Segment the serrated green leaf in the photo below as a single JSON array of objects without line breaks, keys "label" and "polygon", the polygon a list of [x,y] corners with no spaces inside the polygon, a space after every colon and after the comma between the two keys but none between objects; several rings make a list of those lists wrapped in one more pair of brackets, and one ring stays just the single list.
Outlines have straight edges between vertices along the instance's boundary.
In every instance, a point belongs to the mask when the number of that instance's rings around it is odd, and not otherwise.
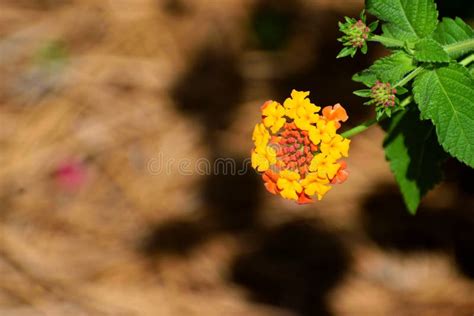
[{"label": "serrated green leaf", "polygon": [[[438,25],[432,36],[434,40],[435,40],[442,45],[448,45],[457,43],[474,38],[474,32],[472,28],[468,25],[461,19],[457,17],[454,20],[450,18],[444,18]],[[468,51],[461,51],[454,54],[451,54],[452,58],[458,58]]]},{"label": "serrated green leaf", "polygon": [[448,54],[439,43],[432,39],[424,38],[426,39],[422,39],[416,43],[415,48],[414,56],[417,61],[422,62],[449,62],[450,58]]},{"label": "serrated green leaf", "polygon": [[419,204],[422,197],[440,181],[442,177],[441,164],[446,158],[446,154],[438,143],[434,127],[430,122],[426,121],[420,122],[418,110],[407,110],[394,115],[387,127],[387,133],[384,144],[386,159],[390,162],[390,167],[400,188],[404,200],[410,213],[414,214]]},{"label": "serrated green leaf", "polygon": [[438,22],[437,18],[438,14],[434,0],[366,0],[366,7],[368,12],[374,15],[378,18],[386,22],[382,28],[385,36],[395,38],[404,41],[415,41],[428,36],[434,31]]},{"label": "serrated green leaf", "polygon": [[413,90],[415,99],[421,112],[422,119],[430,119],[435,125],[439,141],[443,148],[453,156],[472,167],[474,167],[474,80],[466,68],[457,64],[450,64],[450,65],[431,70],[427,70],[416,77]]},{"label": "serrated green leaf", "polygon": [[438,25],[432,36],[432,38],[441,44],[444,45],[452,44],[461,41],[467,40],[474,37],[474,32],[472,28],[461,19],[457,16],[454,20],[450,18],[443,18],[441,22]]},{"label": "serrated green leaf", "polygon": [[369,69],[367,69],[359,73],[357,73],[352,76],[352,80],[356,82],[360,82],[369,87],[373,86],[377,80],[375,73],[369,71]]},{"label": "serrated green leaf", "polygon": [[377,60],[372,66],[358,74],[354,75],[352,79],[357,82],[360,82],[369,87],[373,86],[377,80],[384,82],[389,82],[393,84],[402,79],[409,72],[416,68],[411,57],[407,54],[401,51],[397,51],[391,55]]}]

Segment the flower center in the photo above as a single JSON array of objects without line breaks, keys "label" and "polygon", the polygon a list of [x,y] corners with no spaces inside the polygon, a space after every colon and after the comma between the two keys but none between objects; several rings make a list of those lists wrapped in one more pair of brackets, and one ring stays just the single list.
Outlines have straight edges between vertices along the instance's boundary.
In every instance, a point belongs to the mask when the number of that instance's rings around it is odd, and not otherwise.
[{"label": "flower center", "polygon": [[376,82],[371,89],[371,97],[375,102],[377,106],[391,107],[395,106],[396,101],[394,100],[396,99],[395,95],[398,91],[392,87],[390,83],[385,83],[378,81],[376,81]]},{"label": "flower center", "polygon": [[280,162],[279,166],[284,170],[289,170],[298,172],[303,179],[309,171],[309,166],[318,147],[311,142],[309,138],[308,132],[297,128],[294,123],[286,123],[275,142],[274,142],[278,147],[277,154],[277,158]]},{"label": "flower center", "polygon": [[362,47],[365,42],[367,39],[370,32],[370,30],[362,20],[358,20],[355,24],[352,25],[349,32],[351,37],[350,42],[351,43],[353,47]]}]

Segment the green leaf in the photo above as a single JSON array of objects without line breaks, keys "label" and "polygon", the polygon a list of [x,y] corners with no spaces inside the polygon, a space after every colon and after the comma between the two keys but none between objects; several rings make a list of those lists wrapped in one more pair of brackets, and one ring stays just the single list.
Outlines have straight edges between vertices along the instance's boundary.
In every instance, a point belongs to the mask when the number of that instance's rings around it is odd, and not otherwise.
[{"label": "green leaf", "polygon": [[370,97],[371,93],[371,90],[369,89],[360,89],[362,90],[357,90],[353,92],[356,95],[362,97]]},{"label": "green leaf", "polygon": [[414,56],[417,61],[422,62],[449,62],[450,58],[448,54],[439,43],[432,39],[425,38],[427,39],[422,39],[416,43],[415,48]]},{"label": "green leaf", "polygon": [[383,109],[379,107],[380,108],[376,108],[376,119],[377,121],[381,121],[384,117],[385,119],[385,113],[384,109]]},{"label": "green leaf", "polygon": [[394,38],[405,41],[414,41],[431,35],[435,29],[438,22],[437,18],[438,14],[434,0],[366,0],[366,7],[369,13],[386,22],[382,28],[385,36]]},{"label": "green leaf", "polygon": [[372,72],[367,69],[363,71],[362,72],[354,74],[352,78],[352,80],[356,82],[360,82],[369,87],[373,86],[377,80],[376,74]]},{"label": "green leaf", "polygon": [[471,77],[473,77],[474,79],[474,64],[473,64],[469,66],[468,69],[471,75]]},{"label": "green leaf", "polygon": [[396,94],[398,95],[402,95],[408,92],[409,90],[401,86],[399,86],[396,88],[397,92]]},{"label": "green leaf", "polygon": [[[468,25],[461,19],[457,17],[454,20],[450,18],[444,18],[438,25],[432,36],[434,40],[435,40],[442,45],[448,45],[453,44],[474,38],[474,32],[472,28]],[[454,58],[458,58],[468,51],[462,51],[451,55]]]},{"label": "green leaf", "polygon": [[351,47],[344,47],[339,53],[336,58],[341,58],[346,57],[350,55],[353,56],[355,54],[356,50],[355,48]]},{"label": "green leaf", "polygon": [[374,32],[378,26],[379,22],[378,20],[373,22],[369,25],[368,26],[370,30],[370,32]]},{"label": "green leaf", "polygon": [[474,167],[474,80],[466,68],[457,64],[450,64],[450,65],[431,70],[427,70],[416,77],[413,90],[415,99],[421,112],[421,119],[430,119],[435,125],[439,141],[443,148],[453,156],[472,167]]},{"label": "green leaf", "polygon": [[446,158],[446,154],[438,143],[434,127],[430,122],[426,121],[420,122],[419,113],[416,109],[412,109],[395,114],[388,124],[386,137],[384,141],[384,145],[386,158],[390,163],[390,167],[400,188],[404,200],[410,212],[414,215],[422,197],[440,181],[442,177],[441,164]]},{"label": "green leaf", "polygon": [[384,82],[389,82],[393,84],[402,79],[409,72],[416,68],[411,57],[407,54],[401,51],[397,51],[391,55],[376,61],[372,66],[358,74],[354,75],[352,79],[357,82],[361,82],[369,87],[373,86],[377,80]]},{"label": "green leaf", "polygon": [[362,45],[361,52],[362,54],[366,54],[368,50],[367,42],[364,42],[363,47]]}]

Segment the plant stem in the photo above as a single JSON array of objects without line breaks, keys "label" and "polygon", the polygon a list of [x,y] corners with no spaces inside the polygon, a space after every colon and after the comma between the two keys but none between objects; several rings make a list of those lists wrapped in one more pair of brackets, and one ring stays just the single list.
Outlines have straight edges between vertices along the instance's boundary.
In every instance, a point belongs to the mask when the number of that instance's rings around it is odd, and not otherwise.
[{"label": "plant stem", "polygon": [[[443,46],[446,52],[450,55],[460,52],[466,51],[470,51],[474,50],[474,38]],[[390,46],[403,47],[405,42],[397,39],[379,35],[373,35],[368,38],[368,41],[378,42]]]},{"label": "plant stem", "polygon": [[462,66],[466,66],[470,64],[470,63],[474,61],[474,54],[472,54],[468,56],[459,62]]},{"label": "plant stem", "polygon": [[[375,119],[370,119],[357,126],[354,127],[342,133],[341,136],[345,138],[350,138],[362,132],[363,132],[373,125],[374,125],[380,121],[384,120],[387,118],[386,116],[384,117],[378,121],[374,118]],[[400,107],[404,108],[406,106],[411,102],[412,102],[413,98],[412,96],[409,96],[400,102]]]},{"label": "plant stem", "polygon": [[341,136],[345,138],[349,138],[358,134],[364,131],[370,127],[378,122],[377,119],[374,118],[366,121],[359,125],[349,130],[348,130],[341,134]]},{"label": "plant stem", "polygon": [[407,97],[400,102],[400,107],[403,108],[407,106],[407,105],[413,101],[413,95],[412,97],[411,95]]},{"label": "plant stem", "polygon": [[368,38],[368,41],[378,42],[384,44],[390,45],[393,46],[402,47],[404,46],[404,42],[403,41],[392,38],[387,37],[378,35],[373,35]]},{"label": "plant stem", "polygon": [[394,88],[405,85],[407,83],[419,74],[424,68],[421,66],[418,67],[405,77],[394,85]]},{"label": "plant stem", "polygon": [[447,53],[451,55],[455,53],[474,50],[474,38],[472,39],[471,39],[459,42],[453,44],[445,45],[444,48]]}]

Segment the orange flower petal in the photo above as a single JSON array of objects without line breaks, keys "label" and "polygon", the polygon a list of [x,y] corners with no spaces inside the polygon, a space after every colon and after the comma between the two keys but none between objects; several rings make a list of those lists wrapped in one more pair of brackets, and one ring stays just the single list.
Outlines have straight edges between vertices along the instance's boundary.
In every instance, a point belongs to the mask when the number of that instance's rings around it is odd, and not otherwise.
[{"label": "orange flower petal", "polygon": [[345,161],[340,161],[340,167],[334,178],[331,180],[331,184],[340,184],[344,183],[347,179],[349,175],[349,173],[347,169],[346,171],[347,165]]},{"label": "orange flower petal", "polygon": [[299,195],[299,197],[297,201],[297,203],[301,205],[304,204],[309,204],[314,202],[315,201],[310,198],[312,197],[310,197],[302,191]]},{"label": "orange flower petal", "polygon": [[264,183],[265,181],[264,185],[267,190],[268,191],[273,194],[278,194],[279,192],[279,190],[277,186],[278,175],[274,172],[271,170],[267,170],[262,176]]},{"label": "orange flower petal", "polygon": [[288,129],[293,130],[297,128],[295,123],[293,122],[289,123],[287,123],[288,125]]},{"label": "orange flower petal", "polygon": [[279,143],[279,142],[281,138],[282,137],[278,136],[272,135],[271,138],[271,142],[274,143]]},{"label": "orange flower petal", "polygon": [[269,100],[265,102],[264,103],[260,108],[261,111],[263,111],[267,106],[273,102],[272,100]]},{"label": "orange flower petal", "polygon": [[336,121],[335,122],[336,128],[337,130],[340,126],[340,125],[339,121],[346,122],[348,118],[347,112],[345,110],[338,102],[336,105],[332,106],[327,106],[323,108],[322,112],[324,117],[328,120]]}]

